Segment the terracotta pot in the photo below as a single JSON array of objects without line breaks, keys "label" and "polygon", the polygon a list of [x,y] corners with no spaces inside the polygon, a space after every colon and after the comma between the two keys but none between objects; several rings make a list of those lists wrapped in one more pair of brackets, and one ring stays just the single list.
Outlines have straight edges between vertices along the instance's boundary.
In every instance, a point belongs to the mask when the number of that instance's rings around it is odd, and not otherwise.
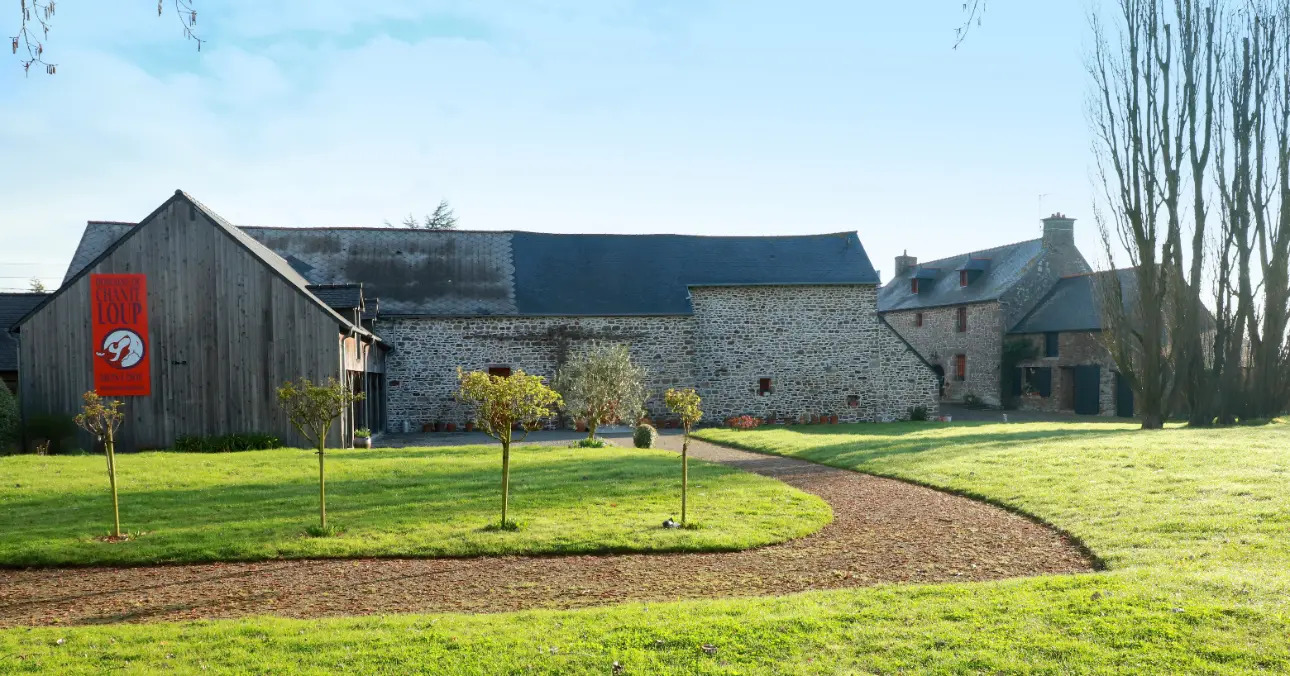
[{"label": "terracotta pot", "polygon": [[468,432],[472,432],[474,428],[474,423],[472,422],[468,422],[465,426],[465,431]]},{"label": "terracotta pot", "polygon": [[421,429],[422,433],[428,433],[434,431],[434,426],[429,423],[423,424]]},{"label": "terracotta pot", "polygon": [[452,433],[450,432],[455,432],[456,428],[456,424],[451,422],[446,424],[446,431]]},{"label": "terracotta pot", "polygon": [[838,424],[839,420],[838,416],[835,414],[830,416],[830,424]]}]

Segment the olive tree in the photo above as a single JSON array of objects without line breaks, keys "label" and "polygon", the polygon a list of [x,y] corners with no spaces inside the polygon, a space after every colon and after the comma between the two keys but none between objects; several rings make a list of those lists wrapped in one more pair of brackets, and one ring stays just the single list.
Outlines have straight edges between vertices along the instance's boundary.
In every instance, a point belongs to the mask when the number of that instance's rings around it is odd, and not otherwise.
[{"label": "olive tree", "polygon": [[524,434],[517,440],[522,442],[530,432],[541,427],[542,420],[551,416],[562,401],[561,396],[546,385],[544,378],[526,374],[521,369],[505,377],[480,371],[467,372],[458,368],[459,388],[457,398],[475,407],[475,418],[480,430],[500,442],[502,449],[502,503],[500,529],[513,530],[517,525],[507,520],[510,470],[510,452],[517,426]]},{"label": "olive tree", "polygon": [[326,441],[335,420],[345,414],[355,402],[363,400],[365,395],[352,392],[343,382],[331,377],[325,383],[315,384],[305,377],[296,382],[289,381],[277,390],[279,403],[295,429],[304,437],[315,445],[319,469],[319,506],[320,524],[317,534],[322,535],[328,534],[326,511],[325,471],[325,453]]},{"label": "olive tree", "polygon": [[695,390],[691,388],[684,389],[668,389],[665,394],[665,403],[669,411],[680,418],[683,429],[682,464],[682,500],[681,521],[682,525],[686,525],[687,511],[688,473],[688,445],[692,428],[696,424],[702,419],[703,413],[700,409],[701,399]]},{"label": "olive tree", "polygon": [[644,383],[647,372],[644,368],[634,363],[626,346],[622,345],[593,344],[587,352],[559,369],[554,381],[554,387],[563,397],[564,409],[577,420],[585,420],[588,431],[588,440],[593,439],[599,426],[614,424],[627,418],[634,423],[648,396]]},{"label": "olive tree", "polygon": [[125,405],[120,400],[103,400],[94,390],[83,394],[84,405],[81,413],[74,417],[76,425],[90,433],[104,445],[113,506],[113,528],[111,536],[115,538],[122,538],[120,523],[115,456],[115,434],[124,420],[124,414],[120,409]]}]

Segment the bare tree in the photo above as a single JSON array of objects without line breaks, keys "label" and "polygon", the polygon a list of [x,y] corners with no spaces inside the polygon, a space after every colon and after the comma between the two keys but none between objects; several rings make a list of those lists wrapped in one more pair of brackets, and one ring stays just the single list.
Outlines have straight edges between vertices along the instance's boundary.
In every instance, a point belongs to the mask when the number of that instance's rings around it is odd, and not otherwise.
[{"label": "bare tree", "polygon": [[[20,7],[19,28],[16,34],[11,37],[12,52],[17,55],[22,51],[19,61],[27,74],[33,65],[43,66],[46,73],[53,76],[57,71],[57,64],[45,60],[45,43],[48,39],[55,15],[56,4],[54,0],[47,0],[43,3],[38,0],[19,0]],[[175,14],[179,20],[185,37],[194,41],[199,52],[204,42],[195,31],[197,12],[194,4],[195,0],[172,0]],[[165,8],[165,0],[158,0],[157,8],[158,16],[163,16]]]},{"label": "bare tree", "polygon": [[962,23],[956,30],[956,35],[953,48],[957,49],[966,39],[973,25],[980,27],[987,8],[988,0],[965,0],[962,4],[962,10],[964,18]]},{"label": "bare tree", "polygon": [[1107,257],[1115,260],[1115,238],[1133,263],[1135,288],[1126,297],[1119,275],[1108,275],[1103,291],[1104,339],[1122,375],[1127,379],[1135,393],[1144,429],[1160,428],[1175,386],[1173,358],[1167,348],[1169,326],[1162,311],[1169,302],[1176,243],[1172,240],[1169,213],[1161,213],[1166,200],[1177,197],[1176,169],[1182,158],[1166,151],[1171,127],[1161,124],[1175,108],[1170,101],[1171,74],[1166,55],[1170,41],[1156,0],[1116,0],[1118,29],[1113,35],[1096,12],[1090,16],[1095,41],[1089,68],[1095,87],[1090,103],[1090,116],[1094,131],[1098,174],[1104,191],[1105,206],[1094,209]]}]

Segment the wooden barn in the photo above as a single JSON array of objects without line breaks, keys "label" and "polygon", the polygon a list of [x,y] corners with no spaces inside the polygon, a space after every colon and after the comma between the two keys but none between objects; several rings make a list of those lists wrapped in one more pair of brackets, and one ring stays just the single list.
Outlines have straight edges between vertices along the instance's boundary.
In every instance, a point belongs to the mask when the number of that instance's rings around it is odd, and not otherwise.
[{"label": "wooden barn", "polygon": [[75,414],[86,390],[125,400],[127,416],[118,441],[122,450],[170,448],[179,436],[269,432],[292,444],[304,444],[276,403],[276,388],[286,381],[304,377],[318,382],[333,376],[368,394],[370,401],[356,406],[334,429],[330,445],[347,445],[356,427],[383,428],[385,344],[364,323],[362,288],[356,285],[313,287],[287,261],[180,190],[96,257],[18,321],[13,331],[18,341],[20,398],[23,416]]}]

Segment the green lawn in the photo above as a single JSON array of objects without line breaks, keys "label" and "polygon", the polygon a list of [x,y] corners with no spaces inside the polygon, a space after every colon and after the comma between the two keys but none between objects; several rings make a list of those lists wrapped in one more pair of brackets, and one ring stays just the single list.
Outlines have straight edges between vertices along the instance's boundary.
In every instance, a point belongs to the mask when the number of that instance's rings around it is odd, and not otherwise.
[{"label": "green lawn", "polygon": [[122,527],[142,534],[128,543],[109,544],[97,540],[110,526],[110,499],[102,456],[0,456],[0,566],[116,564],[249,560],[276,558],[382,556],[461,556],[487,554],[734,550],[786,540],[816,531],[832,518],[824,501],[770,479],[709,463],[691,463],[691,509],[700,528],[668,531],[658,526],[680,508],[680,457],[664,451],[617,448],[589,449],[531,446],[513,451],[510,515],[523,526],[518,532],[485,532],[483,527],[500,519],[500,447],[365,449],[328,452],[328,520],[345,528],[339,537],[313,538],[303,532],[317,520],[317,463],[313,453],[296,449],[220,454],[141,453],[118,456]]},{"label": "green lawn", "polygon": [[0,655],[13,656],[6,670],[93,673],[110,669],[327,673],[343,669],[376,673],[610,673],[614,660],[628,673],[1284,673],[1290,670],[1290,425],[1199,431],[1140,432],[1114,423],[1055,424],[910,424],[780,429],[750,432],[704,431],[704,437],[950,488],[1023,510],[1081,537],[1108,565],[1108,572],[977,584],[894,586],[799,595],[780,599],[751,599],[622,606],[595,610],[478,616],[442,615],[298,621],[264,618],[227,622],[0,631]]}]

